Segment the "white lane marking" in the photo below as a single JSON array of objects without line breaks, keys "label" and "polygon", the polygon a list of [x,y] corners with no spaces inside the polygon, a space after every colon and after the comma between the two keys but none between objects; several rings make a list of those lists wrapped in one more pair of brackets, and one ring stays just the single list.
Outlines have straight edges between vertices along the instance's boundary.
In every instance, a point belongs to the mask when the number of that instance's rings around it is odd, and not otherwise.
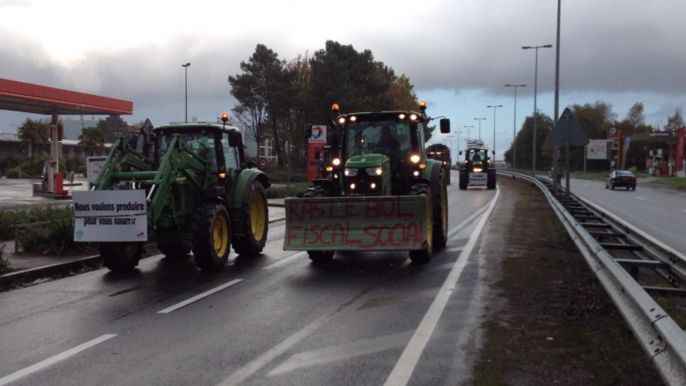
[{"label": "white lane marking", "polygon": [[462,246],[458,247],[456,247],[448,248],[443,251],[447,252],[456,252],[461,251],[465,248]]},{"label": "white lane marking", "polygon": [[261,269],[266,270],[270,270],[279,266],[287,264],[305,255],[306,255],[307,252],[303,251],[304,252],[299,252],[272,264]]},{"label": "white lane marking", "polygon": [[34,372],[41,370],[58,362],[105,341],[106,341],[116,336],[116,334],[106,334],[59,354],[35,364],[26,368],[4,377],[0,379],[0,386],[10,383]]},{"label": "white lane marking", "polygon": [[[326,324],[337,315],[350,307],[354,307],[359,306],[365,293],[359,295],[347,302],[342,304],[334,310],[316,319],[306,326],[283,341],[279,344],[268,350],[261,355],[239,369],[218,384],[222,386],[234,386],[238,385],[288,350]],[[410,263],[406,262],[399,265],[393,270],[382,277],[381,282],[406,267]]]},{"label": "white lane marking", "polygon": [[484,207],[480,209],[469,217],[456,226],[448,232],[448,236],[449,240],[451,238],[465,227],[470,223],[485,210],[486,210],[487,206],[484,206]]},{"label": "white lane marking", "polygon": [[177,304],[157,312],[159,314],[165,314],[170,313],[176,310],[186,306],[194,302],[234,285],[244,280],[242,279],[236,279],[213,289],[200,294],[193,297]]},{"label": "white lane marking", "polygon": [[386,386],[394,386],[407,385],[426,346],[437,324],[458,281],[470,255],[479,238],[494,207],[500,193],[500,189],[498,189],[487,210],[477,225],[464,249],[461,253],[453,268],[450,272],[443,285],[423,319],[412,338],[406,347],[391,373],[385,383]]},{"label": "white lane marking", "polygon": [[637,199],[646,201],[645,200],[647,199],[640,197],[635,197]]},{"label": "white lane marking", "polygon": [[377,337],[360,341],[314,350],[293,355],[282,364],[267,374],[268,377],[279,375],[299,369],[362,356],[404,346],[412,335],[413,331],[408,331],[399,333]]}]

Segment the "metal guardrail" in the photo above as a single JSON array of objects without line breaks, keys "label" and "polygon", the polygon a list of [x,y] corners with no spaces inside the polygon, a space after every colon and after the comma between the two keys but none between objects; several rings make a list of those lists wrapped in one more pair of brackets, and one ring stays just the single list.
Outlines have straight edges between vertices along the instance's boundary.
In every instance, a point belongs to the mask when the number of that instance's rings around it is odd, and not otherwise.
[{"label": "metal guardrail", "polygon": [[[497,171],[502,175],[506,175],[529,182],[538,187],[545,195],[554,211],[565,227],[589,266],[596,275],[617,308],[667,385],[683,385],[686,381],[686,334],[676,323],[629,274],[563,206],[540,180],[520,173]],[[646,247],[659,259],[663,258],[683,274],[686,263],[686,258],[632,226],[605,212],[607,217],[629,230],[637,243]]]}]

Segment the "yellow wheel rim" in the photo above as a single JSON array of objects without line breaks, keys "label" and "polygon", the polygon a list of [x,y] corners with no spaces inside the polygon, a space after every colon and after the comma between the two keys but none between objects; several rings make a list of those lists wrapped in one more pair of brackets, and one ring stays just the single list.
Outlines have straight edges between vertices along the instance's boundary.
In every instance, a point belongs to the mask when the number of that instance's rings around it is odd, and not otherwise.
[{"label": "yellow wheel rim", "polygon": [[250,223],[252,232],[255,239],[261,241],[265,233],[266,224],[265,219],[265,214],[266,212],[264,203],[261,196],[257,194],[255,194],[251,203],[250,216]]},{"label": "yellow wheel rim", "polygon": [[213,242],[216,255],[222,257],[226,252],[229,246],[229,238],[228,225],[226,220],[224,216],[217,216],[214,221],[213,228]]}]

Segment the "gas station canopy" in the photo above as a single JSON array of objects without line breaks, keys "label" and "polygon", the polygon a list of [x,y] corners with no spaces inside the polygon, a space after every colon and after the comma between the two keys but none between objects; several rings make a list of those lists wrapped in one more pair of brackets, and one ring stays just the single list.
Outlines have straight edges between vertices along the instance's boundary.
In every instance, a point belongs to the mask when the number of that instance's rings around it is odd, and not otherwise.
[{"label": "gas station canopy", "polygon": [[129,101],[66,90],[4,79],[0,78],[0,110],[7,110],[48,115],[131,115],[133,111],[133,103]]}]

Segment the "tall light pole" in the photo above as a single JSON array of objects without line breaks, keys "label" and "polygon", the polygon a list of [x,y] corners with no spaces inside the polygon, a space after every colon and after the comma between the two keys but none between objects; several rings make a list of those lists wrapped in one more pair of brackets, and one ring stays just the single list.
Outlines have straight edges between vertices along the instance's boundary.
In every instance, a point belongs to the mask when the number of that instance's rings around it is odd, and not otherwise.
[{"label": "tall light pole", "polygon": [[481,121],[487,119],[485,118],[474,118],[474,120],[478,120],[479,122],[479,141],[481,138]]},{"label": "tall light pole", "polygon": [[185,68],[185,122],[188,123],[187,116],[187,69],[191,64],[192,63],[188,63],[180,65]]},{"label": "tall light pole", "polygon": [[536,163],[536,142],[537,108],[537,74],[538,52],[538,48],[552,48],[551,44],[546,45],[538,46],[523,46],[522,49],[525,50],[531,49],[535,49],[536,53],[535,58],[535,74],[534,97],[534,102],[533,125],[533,131],[532,170],[532,176],[535,177]]},{"label": "tall light pole", "polygon": [[493,108],[494,114],[494,132],[493,143],[493,147],[492,149],[494,153],[493,160],[495,162],[497,156],[495,152],[496,152],[496,109],[501,107],[502,109],[503,105],[494,105],[492,106],[490,105],[486,107],[489,108]]},{"label": "tall light pole", "polygon": [[470,134],[470,129],[474,127],[474,125],[464,125],[463,128],[467,128],[468,132],[467,130],[467,140],[471,139]]},{"label": "tall light pole", "polygon": [[454,156],[454,158],[457,162],[458,158],[457,158],[458,156],[460,151],[459,146],[460,148],[459,142],[460,144],[460,134],[464,132],[461,131],[456,131],[455,134],[457,134],[457,141],[456,152]]},{"label": "tall light pole", "polygon": [[526,87],[525,83],[521,85],[516,85],[506,84],[505,87],[514,87],[515,92],[514,93],[514,114],[513,135],[513,169],[516,169],[516,106],[517,88],[520,87]]}]

